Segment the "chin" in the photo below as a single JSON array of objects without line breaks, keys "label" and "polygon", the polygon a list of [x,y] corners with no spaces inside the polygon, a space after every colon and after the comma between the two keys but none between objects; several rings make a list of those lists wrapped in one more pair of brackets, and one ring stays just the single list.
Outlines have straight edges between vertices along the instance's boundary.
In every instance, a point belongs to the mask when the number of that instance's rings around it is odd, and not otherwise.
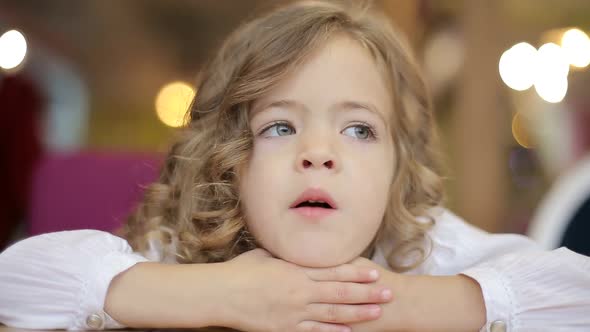
[{"label": "chin", "polygon": [[305,248],[299,248],[292,250],[281,250],[280,252],[274,253],[275,257],[279,258],[297,265],[306,267],[317,268],[331,267],[347,263],[354,259],[360,255],[348,250],[343,250],[343,248],[333,249],[335,248],[325,248],[311,247]]}]

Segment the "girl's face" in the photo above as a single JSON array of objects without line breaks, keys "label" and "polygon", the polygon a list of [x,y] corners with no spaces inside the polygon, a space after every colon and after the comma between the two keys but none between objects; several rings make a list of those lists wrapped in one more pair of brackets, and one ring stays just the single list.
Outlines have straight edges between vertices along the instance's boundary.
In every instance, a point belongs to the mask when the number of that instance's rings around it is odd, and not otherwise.
[{"label": "girl's face", "polygon": [[394,156],[389,123],[393,104],[387,84],[369,52],[350,38],[338,36],[315,52],[306,63],[274,88],[265,96],[254,103],[250,116],[250,125],[255,138],[250,160],[241,174],[240,193],[249,229],[261,245],[275,256],[299,265],[314,267],[334,266],[353,260],[365,250],[376,234],[384,214],[394,167]]}]

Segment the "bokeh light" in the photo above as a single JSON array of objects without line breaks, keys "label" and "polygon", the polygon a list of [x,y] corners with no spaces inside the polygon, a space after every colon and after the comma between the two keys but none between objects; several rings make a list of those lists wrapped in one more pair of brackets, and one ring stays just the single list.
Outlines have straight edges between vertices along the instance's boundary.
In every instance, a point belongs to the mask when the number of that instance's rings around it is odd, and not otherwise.
[{"label": "bokeh light", "polygon": [[27,51],[27,43],[25,38],[23,34],[16,30],[10,30],[2,35],[0,38],[0,67],[6,70],[10,70],[15,68],[19,66],[23,61],[26,55]]},{"label": "bokeh light", "polygon": [[582,68],[588,66],[590,63],[590,39],[586,33],[577,28],[573,28],[564,33],[561,40],[561,45],[567,60],[572,66]]},{"label": "bokeh light", "polygon": [[538,95],[544,100],[550,103],[557,103],[562,101],[567,94],[568,86],[568,82],[567,77],[563,76],[556,76],[547,75],[544,73],[540,73],[535,83],[535,89]]},{"label": "bokeh light", "polygon": [[557,103],[563,100],[567,92],[568,86],[567,78],[569,71],[569,63],[564,52],[559,45],[552,43],[548,43],[541,46],[538,51],[538,57],[537,62],[538,68],[534,84],[537,94],[544,100],[551,103]]},{"label": "bokeh light", "polygon": [[164,85],[158,93],[155,104],[157,114],[160,120],[166,125],[172,127],[182,127],[185,123],[185,116],[192,101],[196,94],[196,92],[189,84],[178,81]]},{"label": "bokeh light", "polygon": [[515,90],[522,91],[528,89],[534,84],[536,67],[537,51],[533,46],[524,42],[522,42],[515,45],[511,48],[503,53],[499,62],[499,68],[500,76],[507,86]]},{"label": "bokeh light", "polygon": [[534,143],[529,127],[530,124],[527,121],[526,117],[524,117],[520,111],[514,115],[512,122],[512,130],[513,136],[517,143],[523,147],[529,149],[534,147]]},{"label": "bokeh light", "polygon": [[566,54],[560,46],[554,43],[546,43],[539,48],[537,54],[537,65],[538,67],[537,74],[543,74],[543,76],[563,77],[567,77],[569,70],[569,63],[567,59]]}]

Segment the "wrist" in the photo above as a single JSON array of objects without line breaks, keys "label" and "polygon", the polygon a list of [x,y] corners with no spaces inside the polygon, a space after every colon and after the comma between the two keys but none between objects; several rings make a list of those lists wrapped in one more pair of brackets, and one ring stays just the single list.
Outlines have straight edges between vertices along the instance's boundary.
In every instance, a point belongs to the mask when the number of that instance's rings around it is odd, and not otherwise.
[{"label": "wrist", "polygon": [[412,331],[413,329],[411,314],[412,312],[411,308],[413,299],[409,297],[407,289],[412,286],[412,278],[413,277],[385,270],[387,271],[382,271],[381,278],[386,286],[391,289],[393,296],[390,302],[382,305],[383,310],[379,331],[383,332],[404,331]]},{"label": "wrist", "polygon": [[390,303],[384,306],[383,323],[388,327],[380,330],[389,332],[396,331],[478,331],[485,322],[485,307],[479,286],[476,281],[462,275],[453,276],[404,275],[391,272],[387,277],[387,285],[392,289],[393,299]]},{"label": "wrist", "polygon": [[[228,261],[220,263],[202,264],[206,270],[207,279],[208,281],[203,285],[206,296],[203,299],[209,303],[205,306],[209,309],[204,322],[205,326],[213,326],[237,329],[241,326],[241,321],[240,312],[234,302],[235,296],[235,287],[233,286],[236,274],[232,272],[231,265]],[[203,297],[203,293],[199,294],[194,295]]]},{"label": "wrist", "polygon": [[465,306],[469,315],[469,321],[465,323],[472,330],[478,330],[486,324],[487,316],[485,302],[483,295],[482,289],[478,281],[466,275],[460,274],[455,276],[456,281],[462,285],[463,294],[465,294]]}]

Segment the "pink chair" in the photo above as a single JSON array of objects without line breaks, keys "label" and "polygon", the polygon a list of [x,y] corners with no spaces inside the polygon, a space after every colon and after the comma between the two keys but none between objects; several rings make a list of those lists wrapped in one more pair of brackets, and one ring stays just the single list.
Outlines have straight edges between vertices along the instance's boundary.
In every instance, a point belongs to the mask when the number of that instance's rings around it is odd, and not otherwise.
[{"label": "pink chair", "polygon": [[140,199],[145,186],[157,179],[162,160],[162,156],[150,154],[99,152],[79,152],[70,154],[53,154],[43,158],[33,178],[29,228],[29,235],[66,230],[83,229],[94,229],[112,232],[119,228]]}]

